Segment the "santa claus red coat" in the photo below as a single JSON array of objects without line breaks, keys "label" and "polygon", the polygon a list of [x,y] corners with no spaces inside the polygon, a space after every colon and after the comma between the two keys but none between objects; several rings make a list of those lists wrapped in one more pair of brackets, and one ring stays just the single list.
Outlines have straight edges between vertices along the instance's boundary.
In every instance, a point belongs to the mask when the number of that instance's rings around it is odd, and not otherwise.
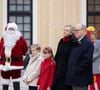
[{"label": "santa claus red coat", "polygon": [[[25,55],[27,51],[28,48],[25,40],[22,35],[19,35],[16,41],[11,50],[11,56],[10,54],[11,62],[9,67],[13,66],[14,67],[10,70],[4,70],[6,71],[2,70],[1,73],[2,77],[5,79],[10,79],[11,76],[13,80],[14,79],[22,77],[21,76],[21,69],[22,69],[24,64],[23,63],[23,55]],[[7,58],[5,53],[7,53],[7,49],[6,51],[5,48],[7,45],[4,43],[6,43],[4,37],[2,37],[0,44],[0,57],[1,55],[0,61],[0,65],[6,66],[5,65],[6,58]],[[14,24],[11,24],[7,27],[11,28],[9,27],[12,27],[12,29]],[[13,28],[16,29],[18,28]]]}]

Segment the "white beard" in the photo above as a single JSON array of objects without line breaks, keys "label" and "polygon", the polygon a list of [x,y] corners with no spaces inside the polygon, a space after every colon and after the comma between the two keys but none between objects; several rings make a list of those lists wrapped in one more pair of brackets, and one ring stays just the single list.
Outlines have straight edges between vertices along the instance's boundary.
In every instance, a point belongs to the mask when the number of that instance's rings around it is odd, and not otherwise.
[{"label": "white beard", "polygon": [[22,34],[18,31],[7,31],[9,30],[3,32],[4,43],[5,51],[5,56],[7,57],[11,57],[11,54],[12,50],[16,44],[16,42],[20,39],[21,35]]}]

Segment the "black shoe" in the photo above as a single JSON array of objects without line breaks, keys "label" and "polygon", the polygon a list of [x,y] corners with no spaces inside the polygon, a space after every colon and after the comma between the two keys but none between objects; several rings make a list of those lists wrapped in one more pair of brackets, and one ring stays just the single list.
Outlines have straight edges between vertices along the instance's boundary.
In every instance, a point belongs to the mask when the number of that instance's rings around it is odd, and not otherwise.
[{"label": "black shoe", "polygon": [[3,89],[1,90],[8,90],[8,85],[4,84],[3,85]]},{"label": "black shoe", "polygon": [[20,90],[20,82],[13,82],[13,84],[14,90]]}]

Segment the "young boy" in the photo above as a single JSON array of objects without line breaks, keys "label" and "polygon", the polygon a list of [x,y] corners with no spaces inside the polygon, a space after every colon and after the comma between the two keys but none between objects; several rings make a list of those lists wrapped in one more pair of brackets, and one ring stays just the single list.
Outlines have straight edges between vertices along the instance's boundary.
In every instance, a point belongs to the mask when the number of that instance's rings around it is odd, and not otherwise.
[{"label": "young boy", "polygon": [[42,64],[43,58],[41,54],[40,55],[41,48],[38,44],[34,44],[31,46],[31,50],[32,56],[30,59],[27,67],[23,77],[23,81],[29,86],[29,90],[37,90],[37,85],[38,79],[40,72],[41,62]]}]

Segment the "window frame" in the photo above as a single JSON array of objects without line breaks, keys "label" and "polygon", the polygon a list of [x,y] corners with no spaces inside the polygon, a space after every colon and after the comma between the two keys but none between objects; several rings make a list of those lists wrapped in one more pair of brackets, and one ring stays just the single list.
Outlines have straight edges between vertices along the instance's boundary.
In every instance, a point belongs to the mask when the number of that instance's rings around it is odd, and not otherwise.
[{"label": "window frame", "polygon": [[[30,1],[30,11],[26,11],[22,10],[24,11],[20,11],[14,10],[16,11],[11,11],[9,10],[10,0],[7,0],[7,15],[8,19],[7,17],[7,22],[9,22],[9,17],[12,16],[16,16],[14,17],[20,16],[24,17],[25,16],[30,16],[30,33],[30,39],[26,39],[26,40],[30,40],[30,46],[33,42],[33,26],[32,28],[33,24],[33,16],[32,18],[33,12],[33,7],[32,9],[33,5],[33,1],[31,0]],[[12,5],[16,5],[16,8],[18,4],[19,5],[18,3],[17,5],[17,0],[16,0],[15,4],[10,4]],[[22,33],[24,36],[24,32],[25,33],[29,32],[29,31],[24,31],[23,29]],[[23,5],[24,8],[24,1],[23,4],[20,5]],[[24,20],[22,24],[24,25]],[[17,17],[16,20],[17,22]],[[29,5],[28,3],[27,5]],[[24,27],[22,28],[24,29]],[[25,5],[26,5],[26,4],[25,3]]]},{"label": "window frame", "polygon": [[[95,18],[96,16],[100,16],[100,11],[97,11],[95,10],[95,6],[98,5],[98,4],[95,3],[95,0],[94,0],[94,4],[90,4],[88,3],[89,0],[87,0],[87,27],[89,24],[94,24],[94,26],[99,23],[98,23],[95,22]],[[89,23],[89,21],[88,21],[88,16],[93,16],[94,17],[94,23]],[[89,5],[94,5],[94,11],[88,11],[89,8],[88,8]],[[100,4],[99,5],[100,5]],[[100,24],[100,23],[99,24]]]}]

